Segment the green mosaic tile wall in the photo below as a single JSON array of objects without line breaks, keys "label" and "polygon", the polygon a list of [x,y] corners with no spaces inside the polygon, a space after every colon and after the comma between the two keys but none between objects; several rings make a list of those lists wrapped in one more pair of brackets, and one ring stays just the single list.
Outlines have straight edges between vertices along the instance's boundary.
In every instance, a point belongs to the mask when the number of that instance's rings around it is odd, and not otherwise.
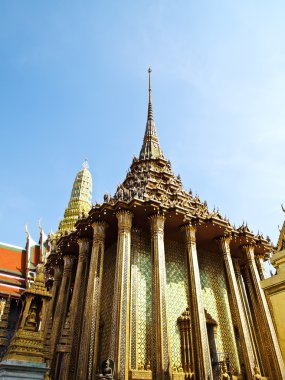
[{"label": "green mosaic tile wall", "polygon": [[173,241],[165,240],[166,275],[167,287],[167,306],[168,324],[169,346],[171,354],[171,367],[181,367],[181,353],[180,334],[177,319],[189,304],[187,270],[187,265],[184,245]]}]

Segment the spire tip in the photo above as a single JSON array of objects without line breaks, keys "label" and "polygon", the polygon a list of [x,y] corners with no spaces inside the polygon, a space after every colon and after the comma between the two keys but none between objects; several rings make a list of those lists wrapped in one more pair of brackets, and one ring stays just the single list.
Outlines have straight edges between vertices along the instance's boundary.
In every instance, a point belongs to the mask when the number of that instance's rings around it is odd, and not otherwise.
[{"label": "spire tip", "polygon": [[86,157],[82,165],[83,169],[89,169],[88,159]]}]

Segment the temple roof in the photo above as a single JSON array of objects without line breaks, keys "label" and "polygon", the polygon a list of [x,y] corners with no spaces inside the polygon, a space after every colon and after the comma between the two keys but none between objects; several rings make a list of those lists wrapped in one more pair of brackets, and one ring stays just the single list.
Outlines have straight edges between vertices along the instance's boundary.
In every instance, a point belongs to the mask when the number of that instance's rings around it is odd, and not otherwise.
[{"label": "temple roof", "polygon": [[151,76],[151,70],[149,67],[149,87],[148,89],[149,93],[148,110],[146,126],[144,138],[141,150],[138,158],[134,156],[131,166],[123,183],[119,184],[114,197],[110,197],[107,193],[104,197],[105,202],[115,203],[121,200],[129,202],[133,199],[139,199],[145,201],[158,201],[163,208],[180,207],[196,209],[198,208],[201,213],[208,213],[207,204],[201,202],[198,196],[193,197],[191,191],[187,192],[183,189],[181,180],[179,174],[177,177],[172,171],[170,161],[165,159],[158,140],[153,114]]},{"label": "temple roof", "polygon": [[116,212],[124,208],[134,213],[134,225],[143,228],[147,225],[149,216],[157,212],[165,215],[169,238],[179,239],[180,227],[190,220],[197,226],[197,236],[204,245],[212,249],[216,249],[215,237],[223,235],[232,236],[232,248],[235,255],[241,255],[240,245],[254,243],[256,247],[256,254],[266,257],[272,248],[269,240],[265,239],[261,234],[254,235],[245,222],[238,228],[232,225],[228,218],[222,216],[218,209],[209,210],[206,201],[202,202],[197,194],[193,195],[191,190],[187,191],[184,190],[180,176],[173,173],[170,161],[165,158],[160,147],[156,131],[153,114],[151,78],[151,70],[149,70],[149,96],[146,128],[142,146],[139,156],[133,158],[131,165],[123,182],[119,184],[113,197],[109,194],[104,194],[104,202],[100,204],[96,203],[91,209],[87,218],[83,216],[76,223],[74,232],[61,238],[60,245],[70,252],[75,249],[77,236],[92,236],[92,230],[91,226],[94,221],[103,220],[109,224],[108,234],[115,239],[114,233],[115,229],[110,227],[116,225]]},{"label": "temple roof", "polygon": [[88,167],[87,160],[84,161],[83,167],[77,174],[74,182],[69,203],[66,209],[64,214],[64,218],[60,221],[57,233],[69,232],[73,229],[76,222],[79,216],[82,216],[82,214],[86,214],[90,211],[92,204],[92,177]]}]

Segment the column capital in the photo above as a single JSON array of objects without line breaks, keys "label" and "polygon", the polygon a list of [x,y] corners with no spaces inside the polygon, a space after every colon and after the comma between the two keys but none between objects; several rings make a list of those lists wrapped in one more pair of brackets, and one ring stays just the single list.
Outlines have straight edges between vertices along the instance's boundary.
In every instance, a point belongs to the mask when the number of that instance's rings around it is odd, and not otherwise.
[{"label": "column capital", "polygon": [[108,227],[108,224],[104,221],[96,221],[92,224],[93,232],[93,240],[98,240],[102,241],[105,239],[106,231]]},{"label": "column capital", "polygon": [[79,261],[84,260],[82,261],[86,260],[90,250],[91,240],[88,238],[79,238],[77,242],[79,246]]},{"label": "column capital", "polygon": [[122,231],[130,232],[132,224],[133,215],[130,211],[126,210],[121,210],[116,213],[116,216],[118,220],[118,228],[119,232]]},{"label": "column capital", "polygon": [[231,236],[229,235],[225,235],[215,238],[216,241],[221,253],[224,255],[230,255],[230,246]]},{"label": "column capital", "polygon": [[64,263],[63,276],[65,276],[71,272],[73,263],[74,261],[74,256],[69,254],[70,255],[64,255],[63,257]]},{"label": "column capital", "polygon": [[250,244],[245,244],[241,246],[242,251],[245,253],[248,261],[254,261],[255,257],[254,252],[254,244],[248,243]]},{"label": "column capital", "polygon": [[165,219],[164,215],[163,215],[156,213],[150,216],[149,217],[150,224],[151,230],[151,232],[154,233],[162,232],[164,231],[164,227]]},{"label": "column capital", "polygon": [[182,230],[185,234],[185,239],[186,243],[196,243],[196,231],[197,229],[194,221],[188,221],[190,222],[186,224],[181,227],[181,232]]},{"label": "column capital", "polygon": [[62,275],[62,269],[60,265],[59,264],[55,264],[53,268],[54,270],[54,282],[58,282],[60,279]]}]

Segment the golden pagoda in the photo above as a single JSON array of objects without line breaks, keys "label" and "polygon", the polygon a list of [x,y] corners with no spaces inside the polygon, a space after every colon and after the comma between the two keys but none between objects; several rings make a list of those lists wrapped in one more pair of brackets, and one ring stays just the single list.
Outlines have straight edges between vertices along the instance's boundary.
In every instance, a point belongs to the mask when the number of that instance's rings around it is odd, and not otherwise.
[{"label": "golden pagoda", "polygon": [[[207,204],[183,189],[181,179],[173,173],[170,162],[166,159],[159,145],[153,114],[152,101],[151,70],[149,68],[149,98],[146,128],[142,147],[138,157],[134,157],[125,179],[118,187],[114,195],[105,194],[103,203],[93,205],[88,214],[80,217],[73,228],[71,222],[66,229],[68,233],[60,235],[47,260],[46,270],[53,278],[51,289],[52,296],[47,312],[44,355],[49,369],[45,377],[54,380],[93,380],[106,379],[175,380],[262,379],[281,380],[285,378],[285,371],[274,327],[260,281],[263,271],[263,261],[268,259],[273,246],[261,234],[254,235],[245,223],[237,229],[216,210],[210,211]],[[74,197],[80,194],[80,188],[73,189]],[[64,232],[66,223],[59,229]],[[66,211],[65,218],[71,216]]]},{"label": "golden pagoda", "polygon": [[89,168],[87,160],[84,161],[82,169],[78,172],[74,181],[72,190],[71,195],[68,206],[65,211],[64,217],[59,224],[57,234],[61,234],[66,232],[70,232],[73,228],[79,216],[83,214],[88,214],[91,208],[92,204],[92,177]]}]

